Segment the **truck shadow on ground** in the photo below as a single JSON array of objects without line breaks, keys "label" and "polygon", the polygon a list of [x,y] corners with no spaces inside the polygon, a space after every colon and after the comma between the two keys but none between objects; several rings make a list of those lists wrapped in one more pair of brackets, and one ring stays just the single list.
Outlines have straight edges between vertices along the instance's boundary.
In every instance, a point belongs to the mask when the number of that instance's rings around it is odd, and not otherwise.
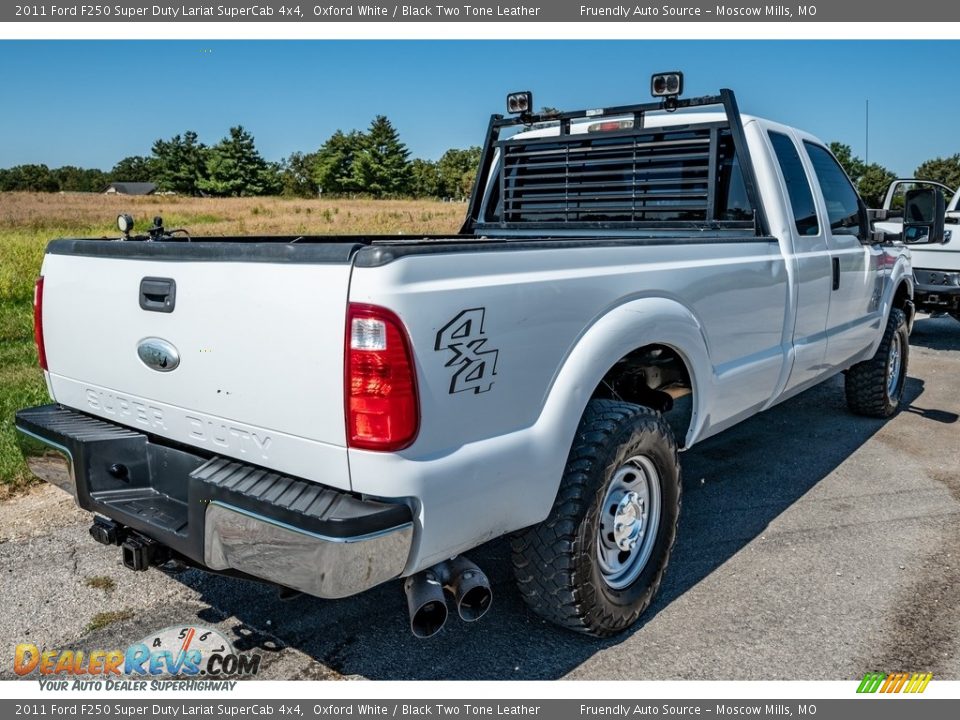
[{"label": "truck shadow on ground", "polygon": [[[468,554],[488,573],[494,588],[494,608],[478,623],[464,624],[453,613],[442,633],[428,640],[418,640],[409,633],[405,599],[399,582],[392,582],[358,597],[340,601],[324,601],[302,596],[284,603],[269,586],[189,571],[177,575],[180,581],[195,588],[209,607],[199,613],[199,621],[218,622],[235,617],[246,637],[237,637],[239,649],[262,648],[266,670],[281,658],[283,646],[298,650],[318,662],[304,662],[301,670],[283,670],[283,678],[326,678],[349,674],[374,679],[554,679],[563,676],[599,652],[630,639],[663,610],[766,530],[767,526],[872,437],[886,422],[851,416],[845,405],[841,375],[682,454],[685,503],[676,548],[659,597],[636,628],[614,639],[601,641],[563,631],[544,623],[527,611],[512,582],[509,543],[501,538]],[[905,391],[905,404],[913,411],[923,392],[923,382],[909,377]],[[931,422],[956,422],[954,417],[929,417]],[[636,667],[637,680],[646,677],[642,667]]]},{"label": "truck shadow on ground", "polygon": [[947,351],[960,349],[960,322],[949,316],[943,316],[933,317],[921,314],[915,322],[910,338],[911,347],[940,351]]}]

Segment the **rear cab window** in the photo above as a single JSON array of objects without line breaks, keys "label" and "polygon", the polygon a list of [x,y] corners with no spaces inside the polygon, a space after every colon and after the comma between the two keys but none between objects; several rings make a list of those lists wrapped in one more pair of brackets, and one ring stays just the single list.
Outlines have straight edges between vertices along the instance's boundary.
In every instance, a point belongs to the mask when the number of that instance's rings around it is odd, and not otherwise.
[{"label": "rear cab window", "polygon": [[816,207],[810,185],[798,151],[792,139],[783,133],[769,131],[769,137],[779,164],[787,189],[797,232],[799,236],[817,236],[820,231]]},{"label": "rear cab window", "polygon": [[668,227],[670,223],[690,224],[752,223],[754,215],[730,129],[719,123],[653,127],[637,132],[584,132],[558,136],[527,137],[522,134],[501,143],[496,168],[491,175],[481,215],[483,224],[588,231],[613,228]]}]

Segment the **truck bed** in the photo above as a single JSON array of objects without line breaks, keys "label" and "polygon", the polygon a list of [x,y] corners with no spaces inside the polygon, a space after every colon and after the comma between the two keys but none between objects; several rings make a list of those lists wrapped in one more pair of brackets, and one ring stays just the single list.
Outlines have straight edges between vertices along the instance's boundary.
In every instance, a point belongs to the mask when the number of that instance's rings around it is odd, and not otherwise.
[{"label": "truck bed", "polygon": [[[525,298],[538,287],[551,294],[559,288],[556,281],[538,282],[536,278],[564,266],[568,292],[580,293],[592,273],[606,274],[612,269],[585,258],[601,251],[618,268],[628,256],[636,269],[651,261],[663,263],[663,246],[690,267],[683,275],[692,278],[723,256],[747,268],[759,262],[770,267],[758,275],[749,270],[747,284],[762,276],[773,318],[764,323],[776,331],[762,340],[768,350],[779,342],[786,299],[783,261],[774,239],[735,232],[678,235],[675,230],[670,236],[503,238],[468,235],[414,237],[381,236],[208,238],[157,242],[61,239],[50,242],[42,272],[45,276],[44,315],[52,397],[64,405],[203,450],[351,491],[343,410],[344,324],[348,302],[384,301],[366,291],[350,291],[356,272],[379,273],[404,259],[424,258],[400,271],[403,278],[421,277],[426,262],[435,279],[460,276],[465,265],[496,268],[496,277],[464,278],[465,283],[506,284],[495,294],[511,296],[523,285]],[[156,372],[139,359],[137,347],[154,337],[173,344],[181,359],[176,372]],[[145,283],[155,280],[175,282],[174,312],[144,310],[142,299]],[[429,348],[415,336],[414,349],[422,368]],[[388,292],[394,272],[373,283]],[[432,322],[423,327],[424,336],[437,333]],[[503,274],[511,267],[517,272],[512,279]],[[436,380],[421,378],[424,388]],[[724,326],[737,320],[721,317]],[[398,306],[402,317],[412,312]]]}]

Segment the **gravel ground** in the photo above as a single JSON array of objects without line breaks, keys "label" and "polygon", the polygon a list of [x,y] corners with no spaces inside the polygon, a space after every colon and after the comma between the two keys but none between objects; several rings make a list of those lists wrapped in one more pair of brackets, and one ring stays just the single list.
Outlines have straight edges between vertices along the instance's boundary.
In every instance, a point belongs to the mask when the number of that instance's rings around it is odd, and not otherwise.
[{"label": "gravel ground", "polygon": [[[481,622],[467,625],[453,619],[437,637],[422,642],[410,636],[401,586],[395,581],[351,600],[333,602],[301,597],[283,603],[269,587],[194,571],[132,573],[122,568],[118,549],[99,546],[87,536],[88,518],[61,492],[47,486],[0,504],[0,649],[10,657],[19,641],[52,648],[108,649],[125,646],[164,626],[193,623],[220,629],[241,649],[262,653],[261,679],[858,679],[867,671],[931,671],[937,679],[960,679],[960,323],[952,319],[921,318],[915,325],[904,411],[887,422],[854,417],[845,410],[841,378],[836,378],[683,454],[684,505],[678,542],[661,595],[636,629],[610,641],[597,641],[554,629],[527,612],[512,585],[507,543],[497,540],[470,554],[492,577],[495,607]],[[0,678],[13,678],[9,661],[0,664]]]}]

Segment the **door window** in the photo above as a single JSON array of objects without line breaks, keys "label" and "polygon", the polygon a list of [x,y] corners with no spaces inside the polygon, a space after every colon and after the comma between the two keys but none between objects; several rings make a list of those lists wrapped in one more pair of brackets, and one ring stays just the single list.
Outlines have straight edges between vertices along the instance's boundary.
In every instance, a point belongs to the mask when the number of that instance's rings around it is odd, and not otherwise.
[{"label": "door window", "polygon": [[860,203],[859,196],[839,164],[826,148],[805,140],[804,144],[818,180],[825,202],[831,230],[834,235],[860,235]]}]

